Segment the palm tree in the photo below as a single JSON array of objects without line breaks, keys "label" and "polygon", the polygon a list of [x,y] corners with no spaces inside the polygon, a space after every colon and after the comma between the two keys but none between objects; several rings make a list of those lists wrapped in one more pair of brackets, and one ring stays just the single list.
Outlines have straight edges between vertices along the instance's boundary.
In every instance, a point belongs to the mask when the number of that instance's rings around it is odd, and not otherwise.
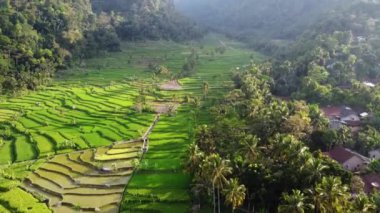
[{"label": "palm tree", "polygon": [[257,147],[259,140],[256,136],[252,136],[250,135],[246,137],[245,137],[242,143],[243,149],[242,147],[241,151],[245,158],[245,162],[248,163],[252,162],[257,159],[258,155],[259,155],[258,152]]},{"label": "palm tree", "polygon": [[186,169],[192,174],[196,173],[204,157],[204,154],[195,143],[194,143],[190,145],[188,149],[188,153],[187,155],[188,157],[186,163]]},{"label": "palm tree", "polygon": [[313,205],[306,202],[307,198],[301,191],[297,190],[293,190],[291,194],[283,194],[282,199],[283,199],[283,203],[278,207],[278,212],[281,213],[303,213],[307,210],[309,209],[313,209]]},{"label": "palm tree", "polygon": [[229,160],[225,160],[221,158],[218,154],[211,154],[210,156],[206,157],[202,166],[203,174],[203,178],[206,180],[210,180],[211,182],[213,194],[214,212],[216,212],[215,195],[215,189],[217,189],[218,201],[218,212],[220,213],[220,190],[224,188],[225,184],[228,182],[226,176],[232,173],[232,168],[228,165],[230,164]]},{"label": "palm tree", "polygon": [[309,183],[319,182],[321,179],[323,175],[323,171],[327,169],[329,167],[325,165],[324,165],[320,159],[318,159],[311,157],[309,161],[306,162],[306,168],[308,173],[308,177],[306,179],[308,182]]},{"label": "palm tree", "polygon": [[343,212],[347,210],[348,205],[347,201],[350,196],[347,186],[343,185],[340,179],[336,177],[323,177],[321,183],[317,184],[314,191],[314,195],[313,199],[314,199],[315,210],[318,212],[324,212],[328,213]]},{"label": "palm tree", "polygon": [[284,163],[289,161],[293,161],[300,158],[305,159],[310,154],[308,151],[307,147],[306,147],[298,140],[293,136],[291,135],[283,135],[277,134],[271,141],[271,150],[272,158],[276,159],[279,163]]},{"label": "palm tree", "polygon": [[211,153],[215,152],[216,147],[215,140],[213,133],[207,125],[203,125],[199,127],[196,133],[196,142],[197,144],[200,148],[202,150],[206,153]]},{"label": "palm tree", "polygon": [[352,144],[353,143],[352,134],[351,130],[346,126],[342,126],[337,132],[336,145]]},{"label": "palm tree", "polygon": [[353,206],[353,212],[368,213],[373,213],[377,212],[377,210],[376,206],[373,201],[374,200],[369,199],[365,194],[360,194],[354,199]]},{"label": "palm tree", "polygon": [[239,185],[239,183],[237,179],[232,179],[230,180],[229,180],[224,191],[226,199],[226,203],[231,204],[232,206],[232,213],[238,207],[242,205],[245,199],[246,193],[245,195],[246,189],[247,188],[243,185]]}]

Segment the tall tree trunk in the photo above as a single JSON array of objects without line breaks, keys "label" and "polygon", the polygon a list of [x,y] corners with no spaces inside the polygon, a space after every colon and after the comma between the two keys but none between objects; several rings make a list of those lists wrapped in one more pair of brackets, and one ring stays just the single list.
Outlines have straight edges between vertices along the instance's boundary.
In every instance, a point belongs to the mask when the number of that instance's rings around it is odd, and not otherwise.
[{"label": "tall tree trunk", "polygon": [[248,188],[247,193],[248,207],[248,212],[250,212],[250,211],[251,207],[250,209],[251,205],[251,195],[249,194],[249,190]]},{"label": "tall tree trunk", "polygon": [[218,190],[217,194],[218,192],[218,213],[222,212],[221,211],[220,202],[220,190],[218,186],[217,192]]},{"label": "tall tree trunk", "polygon": [[213,201],[214,211],[212,212],[216,213],[216,207],[215,198],[216,200],[215,195],[215,191],[214,182],[212,186],[213,190],[212,189],[213,193]]}]

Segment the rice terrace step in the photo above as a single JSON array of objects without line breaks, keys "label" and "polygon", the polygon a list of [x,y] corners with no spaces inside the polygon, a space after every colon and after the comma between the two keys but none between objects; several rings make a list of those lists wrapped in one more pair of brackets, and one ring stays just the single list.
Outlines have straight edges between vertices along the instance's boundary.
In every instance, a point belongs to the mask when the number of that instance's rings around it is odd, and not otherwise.
[{"label": "rice terrace step", "polygon": [[117,212],[122,199],[125,187],[131,178],[135,166],[142,157],[148,145],[149,136],[161,116],[158,114],[153,123],[142,137],[138,139],[124,142],[115,143],[110,146],[59,155],[53,157],[45,163],[38,169],[27,176],[20,187],[29,192],[44,198],[48,206],[55,212],[75,212],[79,211],[84,212]]}]

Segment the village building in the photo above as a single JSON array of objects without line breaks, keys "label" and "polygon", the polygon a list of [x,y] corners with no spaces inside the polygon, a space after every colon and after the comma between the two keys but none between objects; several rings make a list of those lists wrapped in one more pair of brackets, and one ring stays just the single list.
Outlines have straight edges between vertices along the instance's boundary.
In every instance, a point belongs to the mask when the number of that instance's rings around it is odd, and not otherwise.
[{"label": "village building", "polygon": [[338,129],[342,127],[344,125],[349,127],[353,133],[357,132],[360,130],[362,122],[361,121],[362,118],[368,117],[368,113],[364,112],[360,114],[358,113],[350,107],[338,106],[328,106],[326,107],[322,107],[321,110],[325,116],[329,119],[330,123],[330,128],[334,129]]},{"label": "village building", "polygon": [[342,122],[350,123],[351,122],[356,122],[360,121],[360,117],[359,117],[358,113],[355,112],[352,108],[348,107],[343,107],[341,111],[341,113],[340,117]]},{"label": "village building", "polygon": [[360,171],[366,168],[370,160],[366,157],[359,154],[349,149],[342,147],[336,147],[325,154],[339,163],[346,169],[350,171]]}]

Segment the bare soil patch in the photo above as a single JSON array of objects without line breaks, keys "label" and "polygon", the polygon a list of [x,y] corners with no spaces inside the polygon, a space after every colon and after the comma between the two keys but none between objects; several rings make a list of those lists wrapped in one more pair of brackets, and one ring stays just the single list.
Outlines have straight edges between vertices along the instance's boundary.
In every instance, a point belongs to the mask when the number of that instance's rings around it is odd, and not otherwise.
[{"label": "bare soil patch", "polygon": [[165,83],[161,85],[160,84],[160,89],[163,90],[167,90],[171,91],[182,90],[182,87],[177,80],[172,80],[170,81]]},{"label": "bare soil patch", "polygon": [[176,111],[176,110],[179,106],[179,104],[174,102],[154,102],[153,104],[152,102],[152,107],[156,113],[161,114],[168,114]]}]

